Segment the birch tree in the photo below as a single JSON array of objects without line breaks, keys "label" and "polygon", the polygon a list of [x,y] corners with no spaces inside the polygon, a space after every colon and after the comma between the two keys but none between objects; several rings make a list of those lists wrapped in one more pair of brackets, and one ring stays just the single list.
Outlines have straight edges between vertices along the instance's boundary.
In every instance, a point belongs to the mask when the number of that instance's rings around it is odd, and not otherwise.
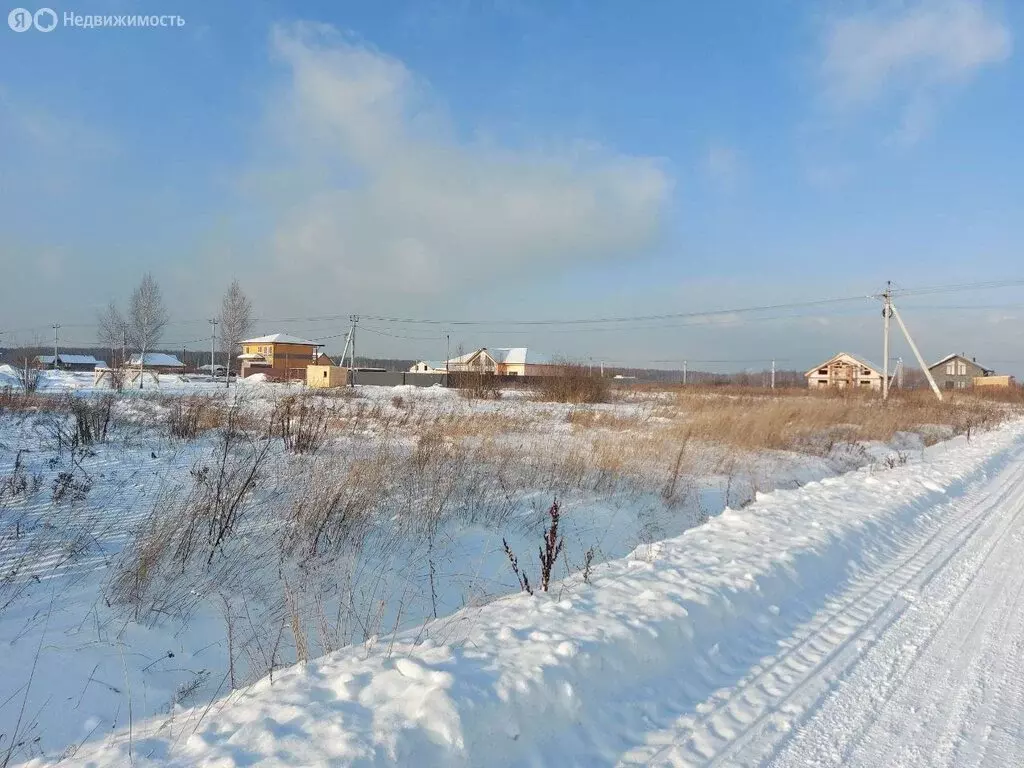
[{"label": "birch tree", "polygon": [[241,342],[249,332],[253,324],[251,303],[242,290],[237,280],[234,280],[223,298],[219,320],[223,343],[227,353],[226,369],[230,373],[233,356],[233,352],[240,347]]},{"label": "birch tree", "polygon": [[124,366],[124,349],[127,339],[128,323],[114,302],[112,300],[107,307],[99,312],[97,316],[98,340],[100,344],[110,350],[112,363],[116,362],[114,358],[114,349],[122,348],[122,356],[121,365]]},{"label": "birch tree", "polygon": [[147,273],[131,296],[128,315],[128,331],[130,342],[140,351],[140,371],[139,376],[140,390],[143,386],[145,354],[158,343],[169,320],[168,314],[163,302],[161,290],[151,274]]}]

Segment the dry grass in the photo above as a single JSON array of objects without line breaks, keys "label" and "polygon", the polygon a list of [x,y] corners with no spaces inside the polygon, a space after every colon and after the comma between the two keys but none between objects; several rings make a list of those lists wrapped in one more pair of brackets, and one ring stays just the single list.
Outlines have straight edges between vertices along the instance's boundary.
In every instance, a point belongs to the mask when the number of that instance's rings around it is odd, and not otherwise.
[{"label": "dry grass", "polygon": [[587,367],[577,364],[565,364],[559,366],[553,374],[542,378],[535,392],[536,398],[541,401],[580,404],[604,403],[610,401],[611,389],[609,379],[591,371]]},{"label": "dry grass", "polygon": [[674,436],[733,446],[747,450],[776,449],[826,454],[835,443],[869,440],[890,441],[896,433],[922,431],[926,443],[938,441],[945,428],[955,434],[966,434],[998,425],[1012,415],[1012,411],[992,401],[967,395],[951,397],[939,403],[930,392],[896,393],[886,405],[869,393],[833,394],[799,390],[768,397],[749,394],[713,396],[700,392],[679,392],[676,396],[674,424],[669,431]]}]

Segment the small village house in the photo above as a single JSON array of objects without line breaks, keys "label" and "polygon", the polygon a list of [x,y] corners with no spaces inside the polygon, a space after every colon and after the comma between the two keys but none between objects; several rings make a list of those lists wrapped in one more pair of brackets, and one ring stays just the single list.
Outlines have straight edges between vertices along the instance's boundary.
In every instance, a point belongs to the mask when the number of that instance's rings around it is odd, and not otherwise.
[{"label": "small village house", "polygon": [[141,367],[148,371],[154,371],[160,373],[182,373],[185,369],[185,364],[175,356],[171,354],[155,352],[147,352],[143,361],[141,356],[137,353],[131,356],[127,365],[128,368],[139,368],[142,361]]},{"label": "small village house", "polygon": [[241,343],[243,351],[238,357],[241,362],[241,374],[242,378],[258,373],[266,374],[270,379],[306,381],[306,369],[311,365],[317,364],[321,355],[319,351],[322,344],[281,333],[277,333],[246,340]]},{"label": "small village house", "polygon": [[[61,353],[55,357],[51,355],[40,355],[35,358],[35,367],[49,369],[55,368],[66,371],[92,371],[98,367],[106,367],[106,363],[90,355],[65,354]],[[56,365],[53,364],[56,358]]]},{"label": "small village house", "polygon": [[312,388],[329,388],[346,386],[348,382],[348,369],[330,364],[316,364],[306,366],[306,384]]},{"label": "small village house", "polygon": [[977,363],[975,358],[970,358],[962,354],[949,354],[928,368],[938,388],[946,390],[966,389],[975,385],[976,380],[991,376],[995,371],[986,368]]},{"label": "small village house", "polygon": [[812,389],[829,388],[878,390],[882,389],[883,374],[877,366],[857,356],[847,353],[840,353],[805,373],[808,387]]},{"label": "small village house", "polygon": [[446,373],[445,362],[418,361],[409,368],[409,373],[442,374]]},{"label": "small village house", "polygon": [[443,374],[447,372],[456,373],[486,373],[501,376],[534,376],[553,375],[558,372],[558,366],[547,357],[523,347],[511,348],[488,348],[484,347],[445,361],[436,362],[428,361],[419,361],[409,368],[409,372],[416,373]]}]

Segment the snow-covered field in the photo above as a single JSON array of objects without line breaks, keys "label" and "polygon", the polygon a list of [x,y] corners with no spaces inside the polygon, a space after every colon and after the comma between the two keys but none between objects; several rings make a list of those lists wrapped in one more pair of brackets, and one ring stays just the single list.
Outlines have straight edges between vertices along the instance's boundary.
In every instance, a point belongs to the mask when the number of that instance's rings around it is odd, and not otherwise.
[{"label": "snow-covered field", "polygon": [[[744,451],[692,440],[681,447],[648,439],[671,420],[657,395],[584,408],[533,401],[517,392],[496,401],[468,401],[445,389],[372,388],[317,398],[309,413],[282,409],[295,388],[249,382],[230,388],[164,376],[157,396],[129,392],[110,403],[111,425],[106,439],[74,447],[67,414],[0,410],[0,761],[84,764],[467,764],[756,763],[771,756],[821,765],[878,745],[853,727],[829,726],[830,711],[838,683],[901,620],[963,543],[1002,513],[989,479],[1019,467],[1024,429],[1013,425],[924,448],[920,436],[898,432],[891,443],[837,443],[815,455],[774,450]],[[520,595],[503,543],[537,587],[537,551],[556,497],[564,543],[548,594]],[[64,374],[43,383],[47,392],[73,391],[94,410],[106,401],[83,374]],[[322,446],[296,451],[294,434],[323,418]],[[200,426],[193,437],[173,436],[167,427],[192,415]]]}]

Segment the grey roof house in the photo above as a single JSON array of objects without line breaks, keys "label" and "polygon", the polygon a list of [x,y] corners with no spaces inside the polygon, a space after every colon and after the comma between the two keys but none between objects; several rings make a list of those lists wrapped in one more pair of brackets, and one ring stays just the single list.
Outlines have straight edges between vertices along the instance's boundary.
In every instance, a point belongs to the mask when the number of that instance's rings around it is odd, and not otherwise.
[{"label": "grey roof house", "polygon": [[945,390],[966,389],[972,387],[974,378],[989,377],[995,372],[977,363],[975,358],[969,358],[963,354],[950,354],[930,366],[929,370],[938,387]]},{"label": "grey roof house", "polygon": [[65,354],[59,353],[56,357],[57,363],[54,367],[54,355],[41,355],[34,358],[38,367],[51,368],[55,367],[61,370],[72,371],[91,371],[98,367],[105,367],[105,363],[90,355]]}]

